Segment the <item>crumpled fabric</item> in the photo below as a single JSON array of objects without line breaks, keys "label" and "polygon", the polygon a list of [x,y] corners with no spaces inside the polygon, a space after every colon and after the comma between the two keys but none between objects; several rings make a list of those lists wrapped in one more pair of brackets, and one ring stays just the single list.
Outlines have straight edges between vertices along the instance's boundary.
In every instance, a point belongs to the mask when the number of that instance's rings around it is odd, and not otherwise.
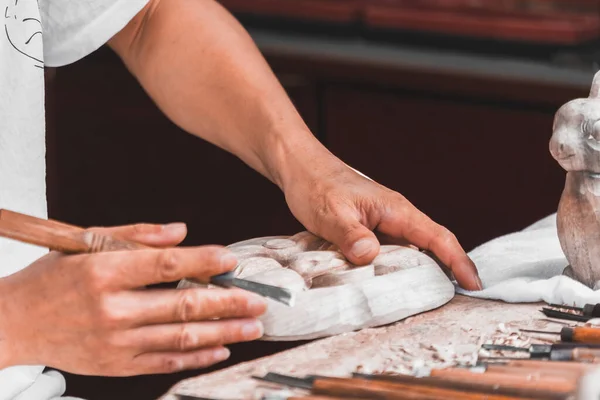
[{"label": "crumpled fabric", "polygon": [[477,267],[484,287],[484,291],[470,292],[456,286],[457,293],[472,297],[503,301],[511,303],[542,302],[570,305],[581,307],[586,304],[600,303],[600,290],[596,291],[562,274],[568,262],[559,243],[556,221],[556,212],[521,230],[494,239],[479,246],[468,253]]}]

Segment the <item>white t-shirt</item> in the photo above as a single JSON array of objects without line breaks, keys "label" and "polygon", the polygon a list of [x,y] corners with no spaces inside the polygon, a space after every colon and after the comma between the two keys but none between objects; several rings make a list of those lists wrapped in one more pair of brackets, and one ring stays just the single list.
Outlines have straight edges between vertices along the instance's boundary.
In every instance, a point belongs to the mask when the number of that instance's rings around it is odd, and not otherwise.
[{"label": "white t-shirt", "polygon": [[[44,66],[57,67],[77,61],[99,48],[126,25],[146,4],[149,0],[0,0],[0,12],[2,22],[0,26],[0,207],[41,217],[47,218],[45,174]],[[23,366],[0,370],[0,400],[44,400],[56,398],[65,392],[65,382],[61,375],[51,371],[44,373],[44,366]],[[47,252],[47,250],[0,238],[0,278],[21,270]]]}]

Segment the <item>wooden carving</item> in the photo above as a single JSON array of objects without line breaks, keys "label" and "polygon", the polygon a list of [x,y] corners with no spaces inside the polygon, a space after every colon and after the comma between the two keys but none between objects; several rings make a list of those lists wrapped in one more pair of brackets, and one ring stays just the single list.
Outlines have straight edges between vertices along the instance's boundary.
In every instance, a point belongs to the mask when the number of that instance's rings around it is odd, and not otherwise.
[{"label": "wooden carving", "polygon": [[570,265],[565,269],[564,273],[592,288],[600,288],[600,140],[600,71],[594,78],[589,98],[573,100],[560,108],[556,115],[550,145],[550,152],[563,169],[567,170],[565,187],[558,207],[557,218],[558,236],[564,253]]},{"label": "wooden carving", "polygon": [[[284,236],[257,238],[227,246],[237,257],[239,262],[235,272],[237,276],[249,280],[287,288],[296,292],[296,302],[292,308],[270,300],[266,314],[261,317],[265,330],[263,340],[276,340],[281,341],[314,339],[395,322],[410,316],[442,306],[454,297],[454,286],[434,260],[425,254],[411,247],[399,246],[382,246],[381,251],[371,265],[356,266],[349,263],[336,246],[307,232],[302,232],[290,237]],[[179,288],[194,287],[199,285],[185,280],[179,283]]]}]

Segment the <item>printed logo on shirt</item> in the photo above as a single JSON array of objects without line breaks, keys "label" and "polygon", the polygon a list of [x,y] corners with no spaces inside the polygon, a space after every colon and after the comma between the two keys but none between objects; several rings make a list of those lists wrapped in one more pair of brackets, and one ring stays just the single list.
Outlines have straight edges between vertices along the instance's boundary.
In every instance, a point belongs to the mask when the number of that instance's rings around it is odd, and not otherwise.
[{"label": "printed logo on shirt", "polygon": [[23,56],[28,58],[34,67],[40,68],[44,68],[43,55],[43,50],[42,27],[39,17],[39,6],[37,0],[7,0],[7,5],[4,11],[4,27],[6,39],[12,48]]}]

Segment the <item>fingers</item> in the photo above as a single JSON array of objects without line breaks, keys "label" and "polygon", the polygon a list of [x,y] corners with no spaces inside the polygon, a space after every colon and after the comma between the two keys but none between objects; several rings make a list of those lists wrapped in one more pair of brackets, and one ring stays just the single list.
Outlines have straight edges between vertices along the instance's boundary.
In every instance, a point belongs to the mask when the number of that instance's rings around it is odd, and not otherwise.
[{"label": "fingers", "polygon": [[352,263],[358,265],[364,265],[370,263],[379,253],[380,248],[379,243],[374,233],[362,224],[354,213],[343,208],[339,212],[326,215],[324,219],[320,224],[319,236],[337,245],[348,260]]},{"label": "fingers", "polygon": [[89,230],[102,234],[115,236],[125,240],[132,241],[153,247],[171,247],[180,244],[185,238],[187,234],[187,228],[185,224],[181,223],[167,224],[169,225],[145,224],[138,224],[115,227],[104,227],[92,228]]},{"label": "fingers", "polygon": [[233,254],[225,248],[218,246],[201,246],[203,247],[184,248],[152,249],[146,250],[100,253],[93,256],[94,279],[98,281],[98,284],[116,289],[131,289],[154,284],[173,282],[187,278],[195,278],[203,282],[208,282],[210,277],[230,271],[236,266],[237,262]]},{"label": "fingers", "polygon": [[119,319],[123,321],[127,327],[137,327],[154,324],[176,323],[208,320],[217,318],[222,319],[256,317],[262,315],[266,311],[267,303],[262,297],[240,289],[216,289],[190,288],[192,289],[130,291],[118,293],[109,297],[107,307],[113,310],[118,310]]},{"label": "fingers", "polygon": [[263,325],[258,319],[233,319],[235,320],[211,321],[197,322],[181,324],[169,324],[148,326],[128,331],[126,340],[131,341],[133,347],[144,353],[153,352],[187,352],[203,348],[250,341],[258,339],[263,335]]},{"label": "fingers", "polygon": [[404,238],[419,247],[433,252],[443,264],[450,268],[459,285],[465,289],[474,291],[483,289],[477,270],[473,262],[464,251],[457,239],[449,230],[437,224],[407,201],[403,201],[401,205],[394,205],[382,219],[378,229],[389,235],[400,238]]},{"label": "fingers", "polygon": [[178,352],[149,353],[141,354],[134,359],[133,366],[134,372],[130,375],[135,375],[144,374],[148,375],[153,374],[165,374],[174,373],[186,370],[198,369],[205,368],[228,359],[230,355],[229,351],[226,347],[217,346],[184,353]]}]

